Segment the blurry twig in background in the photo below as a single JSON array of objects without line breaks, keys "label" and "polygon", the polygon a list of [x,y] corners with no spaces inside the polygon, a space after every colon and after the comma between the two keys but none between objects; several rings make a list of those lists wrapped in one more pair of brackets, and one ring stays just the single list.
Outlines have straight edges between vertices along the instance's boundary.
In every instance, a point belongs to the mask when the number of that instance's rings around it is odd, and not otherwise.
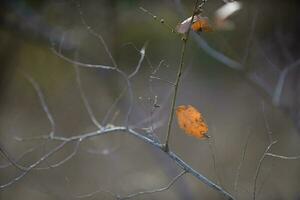
[{"label": "blurry twig in background", "polygon": [[172,187],[178,179],[179,180],[185,173],[186,175],[186,171],[182,171],[182,172],[173,178],[166,186],[162,187],[161,187],[157,189],[148,190],[135,193],[122,197],[118,198],[119,199],[128,199],[143,195],[147,194],[151,194],[165,191]]},{"label": "blurry twig in background", "polygon": [[[162,18],[159,18],[159,22],[163,25],[173,33],[175,33],[179,35],[181,35],[177,33],[172,26],[165,22],[166,21]],[[158,17],[151,12],[146,9],[142,7],[140,7],[140,10],[149,15],[155,20],[157,20]]]},{"label": "blurry twig in background", "polygon": [[261,168],[266,157],[269,156],[276,158],[284,159],[289,160],[300,159],[300,156],[294,156],[290,157],[286,156],[281,156],[276,154],[270,153],[270,151],[273,145],[275,145],[278,141],[274,139],[273,133],[270,128],[265,111],[265,104],[266,103],[262,102],[262,111],[263,117],[265,124],[266,129],[269,142],[268,146],[265,149],[265,150],[258,163],[257,166],[254,177],[253,194],[252,199],[255,200],[257,197],[257,183]]},{"label": "blurry twig in background", "polygon": [[298,59],[298,60],[291,64],[285,67],[280,73],[280,75],[277,82],[277,85],[276,85],[273,97],[273,104],[276,106],[280,106],[280,103],[284,87],[285,83],[286,80],[289,73],[293,70],[297,68],[300,64],[300,59]]},{"label": "blurry twig in background", "polygon": [[240,175],[241,169],[245,160],[246,156],[246,154],[250,138],[251,132],[250,130],[249,132],[246,139],[244,146],[242,149],[242,154],[241,159],[237,168],[236,173],[234,184],[234,193],[236,196],[237,199],[238,195],[238,186]]}]

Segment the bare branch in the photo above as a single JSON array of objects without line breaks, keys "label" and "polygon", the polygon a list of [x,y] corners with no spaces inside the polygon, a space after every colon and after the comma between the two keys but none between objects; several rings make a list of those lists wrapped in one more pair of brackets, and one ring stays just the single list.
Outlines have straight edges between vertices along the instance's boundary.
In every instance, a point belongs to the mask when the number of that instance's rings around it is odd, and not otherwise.
[{"label": "bare branch", "polygon": [[46,167],[40,167],[34,169],[38,170],[45,170],[53,168],[55,168],[62,165],[73,158],[76,154],[78,151],[80,143],[83,140],[79,139],[80,140],[76,141],[76,144],[72,152],[70,153],[72,154],[70,154],[60,161],[54,164],[52,164]]},{"label": "bare branch", "polygon": [[159,80],[166,83],[171,84],[169,85],[174,86],[176,85],[172,82],[161,78],[156,76],[151,75],[150,78],[150,79],[154,79]]},{"label": "bare branch", "polygon": [[105,50],[105,51],[109,57],[114,67],[114,68],[118,68],[117,64],[111,53],[111,52],[108,47],[102,35],[98,33],[90,26],[89,26],[84,17],[83,11],[82,11],[81,7],[80,0],[76,0],[77,9],[80,16],[81,21],[82,23],[87,29],[89,33],[99,39]]},{"label": "bare branch", "polygon": [[286,156],[270,153],[266,153],[266,156],[271,156],[271,157],[283,159],[288,160],[293,160],[300,159],[300,155],[296,156]]},{"label": "bare branch", "polygon": [[21,179],[26,176],[29,172],[40,164],[55,153],[64,147],[64,146],[69,142],[65,141],[61,143],[53,149],[47,153],[34,163],[29,166],[26,170],[23,170],[23,172],[8,182],[4,184],[0,184],[0,190],[4,190],[3,189],[8,187],[16,183]]},{"label": "bare branch", "polygon": [[257,199],[256,198],[257,182],[259,176],[260,170],[262,166],[264,159],[265,161],[266,155],[273,145],[277,143],[277,141],[274,141],[270,143],[265,150],[259,161],[255,172],[254,179],[253,195],[253,200]]},{"label": "bare branch", "polygon": [[82,85],[80,76],[80,72],[78,68],[78,66],[74,66],[74,67],[76,74],[76,80],[80,94],[82,100],[91,120],[94,124],[94,125],[100,129],[102,129],[102,127],[101,125],[96,118],[90,105],[84,92],[82,88]]},{"label": "bare branch", "polygon": [[[40,144],[36,146],[26,150],[27,151],[24,151],[17,159],[13,160],[17,163],[21,160],[26,156],[37,149],[43,145]],[[11,161],[6,164],[0,165],[0,169],[3,169],[11,166],[15,163]],[[2,153],[5,152],[2,147],[1,149]],[[19,167],[18,165],[17,169]],[[8,157],[11,159],[9,156]]]},{"label": "bare branch", "polygon": [[[98,129],[94,131],[82,133],[79,135],[68,137],[54,135],[55,129],[55,124],[52,115],[50,113],[40,89],[34,80],[30,80],[38,95],[44,110],[51,124],[52,132],[49,137],[44,135],[28,138],[19,138],[20,141],[35,139],[43,140],[46,142],[61,142],[56,146],[47,152],[36,161],[27,167],[22,167],[13,160],[9,160],[11,164],[21,168],[22,172],[15,177],[0,186],[0,190],[16,183],[34,169],[50,169],[62,165],[74,157],[77,153],[81,141],[93,137],[97,137],[109,134],[128,134],[133,136],[140,140],[145,142],[158,149],[177,164],[184,171],[177,176],[166,186],[158,189],[145,191],[129,195],[123,198],[129,198],[140,195],[164,191],[170,188],[181,177],[187,172],[203,183],[221,194],[227,199],[234,199],[231,195],[220,186],[209,179],[194,169],[173,152],[169,151],[168,144],[176,99],[177,92],[184,63],[184,58],[187,41],[190,29],[189,29],[183,39],[183,44],[181,54],[181,59],[177,75],[177,79],[175,83],[175,91],[172,103],[170,119],[169,120],[169,127],[165,146],[161,142],[136,131],[129,127],[129,117],[131,113],[133,104],[133,93],[130,80],[133,77],[139,72],[145,57],[146,44],[140,51],[140,59],[134,71],[129,75],[126,74],[118,68],[117,64],[107,46],[102,36],[94,31],[86,22],[83,15],[79,1],[77,1],[77,6],[82,22],[86,27],[89,32],[100,40],[112,62],[113,66],[87,64],[75,61],[68,58],[62,54],[60,48],[58,52],[53,48],[55,54],[64,60],[76,66],[77,74],[77,81],[82,98],[92,120]],[[130,104],[126,115],[125,126],[108,125],[103,126],[97,121],[83,92],[77,66],[79,67],[94,68],[98,68],[108,70],[113,70],[121,75],[126,82],[126,86],[109,111],[115,106],[127,91],[128,91],[130,99]],[[61,150],[68,144],[72,142],[77,142],[72,152],[62,160],[50,165],[47,167],[39,167],[43,162],[47,162],[49,158]],[[106,192],[117,198],[122,198],[109,191],[101,190],[102,192]],[[197,0],[195,6],[192,17],[193,18],[198,7],[198,0]],[[94,192],[85,195],[81,195],[82,198],[88,197],[94,195]],[[203,0],[200,6],[204,5],[205,1]],[[165,23],[162,19],[160,23]]]},{"label": "bare branch", "polygon": [[141,67],[143,61],[145,57],[145,52],[147,44],[146,42],[144,45],[139,52],[140,52],[140,56],[141,55],[137,65],[135,69],[128,77],[128,79],[130,79],[137,74],[139,70]]},{"label": "bare branch", "polygon": [[181,35],[177,33],[172,26],[165,22],[166,21],[162,18],[160,18],[155,15],[146,9],[142,7],[138,8],[143,12],[149,15],[155,20],[159,20],[160,23],[168,29],[171,31],[169,32],[176,33],[177,35]]},{"label": "bare branch", "polygon": [[265,104],[263,100],[262,105],[262,109],[263,117],[266,129],[267,129],[267,133],[269,141],[269,145],[266,148],[258,163],[255,173],[254,177],[253,194],[253,200],[255,200],[257,195],[257,181],[259,176],[260,170],[262,166],[263,162],[264,161],[266,157],[268,152],[269,152],[273,145],[277,143],[279,141],[274,140],[272,130],[271,132],[270,127],[266,116],[265,109]]},{"label": "bare branch", "polygon": [[208,140],[209,147],[212,155],[213,167],[214,171],[216,175],[217,182],[221,187],[222,185],[222,183],[221,178],[217,169],[217,165],[216,152],[214,147],[215,145],[215,139],[212,134],[212,131],[210,132],[211,136]]},{"label": "bare branch", "polygon": [[10,164],[18,169],[22,171],[24,171],[23,167],[17,164],[17,162],[13,161],[15,160],[11,158],[8,153],[4,148],[0,146],[0,154],[8,161],[9,161]]},{"label": "bare branch", "polygon": [[170,157],[173,160],[183,169],[188,173],[189,173],[202,182],[209,187],[217,191],[221,194],[227,199],[230,200],[235,198],[232,196],[222,188],[204,176],[195,170],[186,163],[178,156],[174,153],[169,151],[170,152],[166,152]]},{"label": "bare branch", "polygon": [[269,123],[267,119],[265,108],[265,103],[263,100],[262,105],[262,112],[265,125],[269,141],[271,144],[274,140],[273,135],[273,132],[271,131]]},{"label": "bare branch", "polygon": [[187,172],[183,171],[182,172],[172,179],[166,186],[156,189],[143,191],[131,194],[124,197],[120,197],[119,199],[128,199],[143,195],[156,193],[165,191],[169,189],[174,185],[176,181],[180,179],[180,178]]},{"label": "bare branch", "polygon": [[279,78],[277,82],[273,96],[273,104],[279,107],[282,94],[286,79],[290,71],[291,71],[297,67],[300,63],[300,59],[299,59],[292,64],[284,68],[280,74]]},{"label": "bare branch", "polygon": [[[145,57],[145,52],[147,44],[146,42],[140,51],[140,55],[141,55],[138,63],[134,70],[131,74],[127,76],[124,72],[118,69],[116,71],[122,75],[125,80],[127,84],[127,85],[122,91],[120,94],[115,100],[108,110],[102,122],[102,124],[106,124],[113,110],[118,103],[125,94],[128,91],[130,99],[130,104],[126,115],[125,122],[126,126],[128,126],[129,119],[131,111],[132,111],[133,103],[133,94],[130,79],[131,79],[137,74],[141,67],[143,61]],[[134,44],[133,46],[135,47]]]},{"label": "bare branch", "polygon": [[[169,151],[169,145],[168,147],[169,142],[172,125],[175,109],[175,105],[176,103],[178,90],[181,79],[182,72],[184,65],[184,60],[186,49],[188,39],[192,24],[191,22],[189,26],[189,27],[187,31],[184,35],[182,39],[183,42],[181,52],[181,56],[176,78],[174,88],[174,93],[172,98],[170,115],[169,116],[168,127],[165,140],[164,149],[165,151]],[[192,14],[191,21],[192,23],[193,21],[195,16],[199,5],[198,0],[196,0],[194,5],[194,9]],[[204,1],[201,2],[204,3]]]},{"label": "bare branch", "polygon": [[112,114],[113,110],[117,105],[122,98],[124,96],[128,89],[128,87],[127,87],[123,88],[123,89],[117,98],[116,98],[107,111],[101,123],[104,125],[106,125],[108,123],[109,119],[109,118]]},{"label": "bare branch", "polygon": [[30,82],[33,87],[35,91],[38,96],[38,98],[43,109],[50,123],[51,127],[51,131],[49,135],[51,137],[53,137],[55,133],[55,123],[52,114],[50,112],[48,107],[44,96],[39,86],[33,78],[26,74],[24,74],[24,75],[29,82]]},{"label": "bare branch", "polygon": [[59,52],[58,52],[53,48],[51,48],[51,49],[55,55],[56,55],[67,62],[71,64],[76,65],[81,67],[92,68],[97,68],[109,70],[114,70],[117,68],[113,67],[107,65],[93,64],[89,64],[76,61],[73,60],[65,56]]},{"label": "bare branch", "polygon": [[83,194],[75,196],[73,197],[80,199],[92,197],[100,193],[106,193],[110,195],[111,196],[116,199],[120,199],[120,197],[112,192],[108,190],[100,189],[96,191],[95,191],[85,194]]}]

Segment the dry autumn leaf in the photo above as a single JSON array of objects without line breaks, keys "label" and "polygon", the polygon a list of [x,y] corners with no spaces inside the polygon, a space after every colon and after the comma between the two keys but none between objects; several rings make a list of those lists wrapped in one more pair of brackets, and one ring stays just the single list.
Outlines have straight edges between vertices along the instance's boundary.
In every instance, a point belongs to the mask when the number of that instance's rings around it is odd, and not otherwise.
[{"label": "dry autumn leaf", "polygon": [[190,105],[184,106],[186,105],[182,105],[177,107],[176,112],[178,123],[181,129],[183,129],[186,133],[195,137],[199,139],[204,139],[209,137],[205,134],[208,132],[208,127],[204,121],[204,120],[201,114],[197,109]]},{"label": "dry autumn leaf", "polygon": [[202,18],[194,22],[191,27],[192,29],[193,30],[197,32],[203,32],[201,31],[208,32],[212,32],[213,30],[209,23],[209,21],[207,17],[202,17]]},{"label": "dry autumn leaf", "polygon": [[213,30],[212,26],[210,25],[209,20],[207,17],[204,17],[199,14],[200,15],[195,15],[193,21],[192,26],[191,23],[192,17],[190,17],[183,21],[179,24],[178,24],[176,28],[177,32],[183,34],[187,32],[191,24],[191,29],[196,32],[212,32]]}]

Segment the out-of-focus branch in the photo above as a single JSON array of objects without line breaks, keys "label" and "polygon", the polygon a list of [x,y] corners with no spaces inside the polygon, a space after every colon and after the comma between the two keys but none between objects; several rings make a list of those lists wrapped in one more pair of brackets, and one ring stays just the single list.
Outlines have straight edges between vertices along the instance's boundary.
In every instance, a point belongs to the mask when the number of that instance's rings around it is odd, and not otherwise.
[{"label": "out-of-focus branch", "polygon": [[[19,161],[25,158],[23,157],[27,157],[25,156],[28,155],[43,145],[40,144],[38,145],[27,150],[22,153],[18,158],[13,161],[9,161],[8,163],[1,165],[0,164],[0,169],[3,169],[11,166],[15,163],[21,162]],[[11,159],[10,155],[9,157],[8,155],[4,149],[3,147],[1,148],[0,148],[2,155],[7,158]]]},{"label": "out-of-focus branch", "polygon": [[53,117],[50,111],[46,102],[43,94],[39,86],[36,81],[26,74],[24,74],[26,78],[31,84],[35,90],[37,95],[38,95],[39,100],[43,110],[45,113],[49,122],[50,122],[51,128],[51,132],[49,133],[49,137],[53,137],[55,133],[55,122]]},{"label": "out-of-focus branch", "polygon": [[278,158],[286,160],[293,160],[300,159],[300,155],[296,156],[286,156],[270,153],[266,153],[267,156],[272,156],[270,157]]},{"label": "out-of-focus branch", "polygon": [[286,80],[289,73],[293,70],[300,65],[300,59],[299,59],[290,65],[285,67],[280,74],[279,78],[276,85],[275,90],[273,97],[273,104],[277,106],[280,106],[280,102],[282,95],[283,90],[285,83]]},{"label": "out-of-focus branch", "polygon": [[126,200],[124,199],[129,199],[139,196],[148,194],[152,194],[165,191],[169,189],[174,185],[176,181],[180,179],[180,178],[187,172],[183,171],[182,172],[172,179],[168,184],[168,185],[165,186],[157,189],[142,191],[135,193],[127,195],[127,196],[121,197],[118,199]]},{"label": "out-of-focus branch", "polygon": [[63,148],[68,142],[64,141],[43,156],[35,162],[28,167],[26,169],[22,170],[22,173],[18,175],[6,183],[0,185],[0,190],[2,190],[16,183],[23,178],[30,172],[44,161],[51,156]]},{"label": "out-of-focus branch", "polygon": [[75,70],[76,74],[76,80],[78,87],[78,89],[80,93],[81,98],[88,113],[91,120],[94,124],[94,125],[100,129],[102,129],[102,127],[101,125],[96,118],[90,105],[87,99],[83,89],[82,86],[80,75],[80,70],[79,72],[78,66],[74,65]]},{"label": "out-of-focus branch", "polygon": [[273,145],[277,143],[279,141],[274,140],[273,134],[270,128],[269,123],[267,119],[266,113],[265,110],[265,104],[266,103],[262,102],[262,112],[265,125],[268,138],[269,142],[268,146],[266,147],[264,152],[261,157],[257,165],[254,177],[253,194],[253,200],[257,199],[256,198],[257,192],[257,181],[259,176],[260,170],[262,166],[263,162],[265,159],[267,155],[265,155],[269,152]]},{"label": "out-of-focus branch", "polygon": [[265,106],[263,101],[262,106],[262,111],[265,124],[266,130],[268,137],[269,143],[261,157],[259,161],[255,172],[254,179],[253,194],[253,198],[251,199],[255,200],[257,197],[257,181],[259,176],[260,170],[266,157],[269,156],[274,158],[278,158],[287,160],[291,160],[300,159],[300,156],[284,156],[276,154],[270,153],[270,151],[273,145],[274,145],[279,141],[275,140],[274,141],[274,137],[269,125],[266,115],[265,110]]},{"label": "out-of-focus branch", "polygon": [[247,136],[246,141],[242,150],[242,154],[240,162],[238,166],[235,178],[234,185],[234,190],[236,197],[238,194],[238,184],[240,176],[240,172],[245,159],[248,146],[251,133],[250,131]]},{"label": "out-of-focus branch", "polygon": [[127,196],[121,196],[112,192],[108,190],[103,189],[99,189],[97,190],[86,194],[76,195],[75,198],[81,199],[95,196],[97,194],[102,193],[106,193],[118,200],[122,200],[129,199],[144,195],[157,193],[165,191],[170,189],[170,188],[187,172],[183,171],[182,172],[173,178],[166,186],[155,189],[142,191],[126,195]]},{"label": "out-of-focus branch", "polygon": [[79,13],[82,24],[86,27],[89,33],[95,37],[100,41],[104,48],[106,53],[110,59],[114,67],[114,68],[118,68],[118,66],[109,49],[102,35],[97,32],[90,26],[89,25],[85,19],[84,16],[83,12],[81,8],[80,0],[76,0],[76,4],[78,12]]}]

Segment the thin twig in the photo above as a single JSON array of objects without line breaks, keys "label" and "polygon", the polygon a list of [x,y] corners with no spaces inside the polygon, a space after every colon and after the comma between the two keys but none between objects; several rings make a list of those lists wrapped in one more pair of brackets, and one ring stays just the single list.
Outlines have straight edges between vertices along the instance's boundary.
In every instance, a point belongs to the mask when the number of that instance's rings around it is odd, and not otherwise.
[{"label": "thin twig", "polygon": [[253,195],[253,200],[257,199],[256,198],[257,182],[259,176],[260,170],[262,166],[264,159],[265,161],[266,155],[273,145],[277,143],[277,141],[274,141],[270,143],[265,150],[259,161],[255,172],[254,179]]},{"label": "thin twig", "polygon": [[0,154],[8,161],[10,161],[8,162],[12,164],[11,165],[15,167],[21,171],[24,171],[24,168],[18,164],[15,160],[11,158],[6,150],[1,146],[0,147]]},{"label": "thin twig", "polygon": [[136,67],[135,66],[135,70],[128,76],[128,79],[130,79],[136,75],[139,71],[142,65],[142,63],[145,57],[145,53],[147,45],[147,44],[146,42],[139,52],[140,54],[140,58]]},{"label": "thin twig", "polygon": [[257,199],[256,198],[257,192],[257,181],[259,176],[260,170],[262,166],[263,162],[264,161],[266,157],[268,152],[269,152],[273,145],[277,143],[279,141],[274,140],[273,136],[273,132],[270,129],[269,123],[266,116],[265,105],[264,100],[262,103],[262,109],[263,117],[267,133],[268,137],[269,143],[261,157],[259,161],[255,172],[253,184],[253,200]]},{"label": "thin twig", "polygon": [[82,24],[86,27],[89,33],[99,39],[104,48],[106,53],[110,59],[114,67],[114,68],[118,68],[118,66],[109,49],[108,46],[105,41],[103,37],[100,33],[98,33],[89,25],[85,19],[83,12],[81,7],[80,0],[76,0],[76,4],[78,12],[79,13]]},{"label": "thin twig", "polygon": [[279,106],[280,104],[281,98],[283,91],[286,80],[287,77],[290,72],[300,65],[300,59],[294,62],[294,63],[290,65],[285,67],[280,74],[276,85],[274,93],[272,99],[273,103],[275,106]]},{"label": "thin twig", "polygon": [[53,149],[47,153],[34,163],[29,166],[26,170],[23,170],[23,172],[12,179],[8,182],[0,185],[0,190],[4,190],[3,189],[8,187],[14,184],[27,175],[31,170],[35,168],[44,161],[55,153],[61,149],[69,142],[66,141],[64,141],[61,143]]},{"label": "thin twig", "polygon": [[140,58],[136,67],[135,68],[135,69],[131,74],[127,76],[124,72],[118,69],[115,70],[122,75],[126,82],[126,87],[122,90],[120,94],[115,100],[108,110],[102,122],[103,126],[104,125],[107,123],[110,116],[112,112],[115,107],[119,102],[128,90],[130,98],[130,105],[126,115],[125,122],[126,126],[128,126],[129,118],[130,114],[132,110],[133,104],[133,92],[132,94],[130,79],[132,79],[139,71],[142,65],[142,63],[145,57],[145,52],[147,44],[146,42],[142,48],[141,47],[140,54]]},{"label": "thin twig", "polygon": [[217,182],[221,187],[222,185],[222,183],[221,178],[217,169],[217,165],[216,152],[214,147],[215,145],[215,140],[211,132],[211,136],[208,140],[209,147],[212,155],[213,164],[213,168],[216,175]]},{"label": "thin twig", "polygon": [[51,164],[46,167],[38,167],[34,169],[38,170],[45,170],[58,167],[62,165],[73,158],[77,153],[79,148],[80,142],[83,140],[79,139],[78,142],[77,140],[75,146],[73,150],[70,154],[60,161],[56,162],[55,164]]},{"label": "thin twig", "polygon": [[94,64],[83,63],[78,61],[75,61],[65,56],[61,53],[57,51],[56,50],[56,49],[52,47],[51,49],[54,54],[60,58],[71,64],[76,65],[81,67],[90,68],[98,68],[108,70],[114,70],[117,68],[109,66],[108,65]]},{"label": "thin twig", "polygon": [[156,76],[151,75],[150,78],[150,79],[154,79],[159,80],[166,83],[171,84],[169,85],[174,86],[176,85],[172,82],[161,78]]},{"label": "thin twig", "polygon": [[[17,159],[13,160],[17,163],[24,158],[24,157],[37,149],[43,145],[40,144],[36,146],[26,150],[27,151],[24,151]],[[15,163],[10,161],[8,163],[1,165],[0,164],[0,169],[3,169],[11,166]],[[0,147],[1,151],[5,153],[5,150],[2,150],[4,149]],[[9,156],[8,157],[11,159]],[[8,156],[8,153],[7,154]]]},{"label": "thin twig", "polygon": [[82,90],[82,85],[80,76],[80,72],[78,68],[78,66],[74,65],[74,67],[76,75],[76,80],[78,87],[78,89],[80,93],[81,98],[88,113],[91,120],[94,124],[94,125],[100,129],[102,129],[102,127],[100,123],[99,123],[94,114],[88,101],[83,89]]},{"label": "thin twig", "polygon": [[[174,93],[171,104],[171,109],[168,124],[167,132],[165,140],[164,149],[166,151],[170,150],[169,149],[169,142],[172,124],[175,111],[175,106],[177,98],[178,89],[181,78],[183,68],[184,64],[184,58],[186,50],[187,43],[189,36],[190,30],[192,23],[190,23],[190,26],[187,32],[182,39],[183,43],[182,46],[180,62],[176,78],[174,88]],[[200,0],[196,0],[194,6],[193,14],[192,15],[191,22],[193,22],[194,17],[196,13],[198,6],[198,1]]]},{"label": "thin twig", "polygon": [[80,199],[92,197],[99,193],[106,193],[113,197],[113,198],[118,199],[119,199],[119,196],[108,190],[102,189],[101,189],[85,194],[83,194],[75,196],[73,197]]},{"label": "thin twig", "polygon": [[43,94],[39,86],[35,80],[30,76],[24,73],[24,75],[29,82],[30,82],[37,94],[41,104],[42,108],[46,115],[49,122],[50,122],[51,128],[51,132],[49,134],[50,137],[53,137],[55,133],[55,122],[53,117],[49,109]]},{"label": "thin twig", "polygon": [[[173,33],[175,33],[179,35],[180,35],[179,33],[175,31],[173,27],[171,25],[167,24],[163,18],[159,18],[159,21],[161,24],[162,24]],[[158,18],[158,17],[146,9],[142,7],[138,8],[145,13],[149,15],[155,20],[157,20]]]},{"label": "thin twig", "polygon": [[143,195],[147,194],[151,194],[165,191],[172,187],[178,179],[179,180],[186,172],[187,171],[182,171],[182,172],[172,179],[166,186],[156,189],[143,191],[131,194],[124,197],[122,197],[118,198],[123,200],[132,198]]},{"label": "thin twig", "polygon": [[296,156],[286,156],[270,153],[266,153],[266,156],[271,156],[271,157],[283,159],[288,160],[293,160],[300,159],[300,155]]},{"label": "thin twig", "polygon": [[251,133],[250,130],[247,136],[246,141],[242,150],[242,154],[241,159],[238,166],[236,173],[234,184],[234,192],[237,198],[238,193],[237,192],[237,188],[239,180],[240,174],[241,169],[245,159],[248,146]]}]

